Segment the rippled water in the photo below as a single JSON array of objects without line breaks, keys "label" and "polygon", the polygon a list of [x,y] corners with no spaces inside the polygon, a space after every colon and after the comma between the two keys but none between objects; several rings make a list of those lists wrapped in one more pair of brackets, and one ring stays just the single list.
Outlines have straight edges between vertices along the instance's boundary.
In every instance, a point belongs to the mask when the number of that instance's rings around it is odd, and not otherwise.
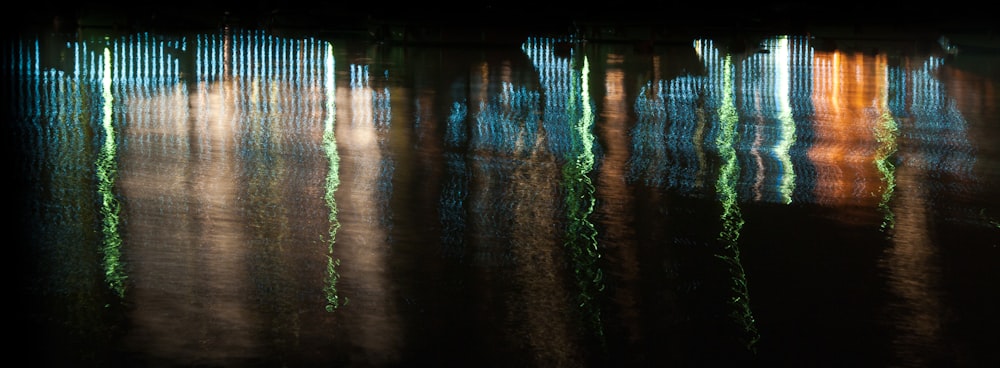
[{"label": "rippled water", "polygon": [[25,237],[16,320],[27,321],[24,344],[40,351],[29,356],[37,365],[242,366],[393,366],[426,363],[453,366],[554,366],[750,364],[773,366],[995,366],[1000,325],[1000,117],[997,78],[977,67],[997,60],[929,51],[819,47],[820,40],[803,36],[766,37],[757,48],[735,53],[713,38],[639,48],[632,44],[581,42],[570,37],[530,36],[518,47],[402,46],[228,29],[213,34],[89,34],[27,36],[7,45],[2,68],[10,80],[15,176],[30,188],[17,203]]}]

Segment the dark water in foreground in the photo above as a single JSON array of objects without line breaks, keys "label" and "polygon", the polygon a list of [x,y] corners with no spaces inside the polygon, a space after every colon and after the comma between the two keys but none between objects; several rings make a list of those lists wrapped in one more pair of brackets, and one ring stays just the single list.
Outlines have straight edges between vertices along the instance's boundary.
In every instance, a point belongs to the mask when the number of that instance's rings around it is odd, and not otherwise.
[{"label": "dark water in foreground", "polygon": [[1000,323],[1000,109],[997,77],[980,73],[995,58],[929,51],[817,47],[818,39],[800,36],[765,37],[759,50],[732,54],[713,38],[647,48],[615,43],[574,43],[570,38],[532,37],[518,47],[406,47],[228,29],[217,33],[162,35],[149,33],[26,37],[4,47],[15,142],[14,174],[31,189],[17,202],[25,238],[16,305],[31,366],[410,366],[683,366],[716,364],[778,366],[997,366]]}]

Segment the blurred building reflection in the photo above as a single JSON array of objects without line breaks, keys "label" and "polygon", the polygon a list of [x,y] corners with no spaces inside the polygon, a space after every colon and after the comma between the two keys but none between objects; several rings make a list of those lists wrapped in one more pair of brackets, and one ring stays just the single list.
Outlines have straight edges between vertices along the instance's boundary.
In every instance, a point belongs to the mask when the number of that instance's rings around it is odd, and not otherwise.
[{"label": "blurred building reflection", "polygon": [[[520,46],[535,72],[531,79],[512,77],[507,65],[482,62],[471,65],[467,99],[447,104],[447,111],[422,114],[443,119],[419,132],[441,136],[425,161],[441,163],[441,176],[429,190],[435,218],[421,222],[441,227],[433,236],[445,261],[468,265],[486,285],[500,285],[510,275],[522,298],[493,303],[504,295],[495,290],[477,291],[476,308],[503,311],[537,359],[561,363],[586,353],[587,340],[601,340],[612,317],[637,341],[643,332],[638,297],[641,258],[636,247],[604,245],[637,240],[629,233],[639,209],[667,204],[634,203],[640,190],[712,202],[712,255],[725,261],[730,310],[752,346],[756,333],[738,247],[745,204],[787,205],[803,203],[836,210],[839,221],[851,224],[878,223],[891,241],[882,261],[888,284],[902,311],[891,319],[901,336],[899,353],[923,364],[916,347],[934,345],[942,332],[932,323],[943,311],[929,211],[975,211],[943,200],[956,197],[972,201],[981,184],[976,176],[976,147],[953,93],[935,78],[945,60],[934,56],[894,59],[882,54],[815,50],[806,37],[765,38],[754,53],[726,53],[710,38],[693,42],[704,70],[641,81],[630,92],[630,76],[612,60],[602,76],[591,69],[591,57],[574,38],[530,38]],[[12,76],[17,138],[31,148],[23,169],[37,189],[28,195],[41,200],[27,214],[38,228],[39,255],[56,271],[37,282],[72,309],[81,308],[68,324],[95,331],[104,328],[91,301],[137,303],[131,332],[134,344],[158,347],[151,354],[175,355],[180,350],[196,361],[296,350],[301,330],[325,326],[303,326],[302,304],[333,312],[349,299],[364,310],[338,326],[367,360],[391,363],[401,360],[404,325],[394,287],[392,257],[400,211],[392,200],[403,192],[396,166],[408,155],[394,139],[409,121],[400,103],[419,104],[393,93],[395,70],[360,61],[337,64],[331,42],[229,31],[166,39],[147,34],[61,42],[17,43],[3,62]],[[612,316],[601,303],[610,273],[618,283],[613,295],[622,314]],[[547,313],[575,306],[580,315]],[[604,91],[601,104],[593,102],[595,89]],[[87,267],[95,261],[104,267],[98,272]],[[573,328],[579,319],[587,323],[582,331]],[[200,329],[182,331],[174,322]],[[101,244],[98,250],[77,244]]]},{"label": "blurred building reflection", "polygon": [[[803,202],[849,207],[868,208],[877,206],[891,185],[884,167],[889,159],[883,139],[885,118],[914,122],[911,128],[904,124],[899,125],[901,138],[913,137],[923,147],[941,147],[933,156],[933,165],[961,178],[970,178],[974,160],[969,147],[961,114],[949,106],[945,90],[907,76],[920,70],[908,65],[889,66],[885,57],[838,51],[814,52],[807,38],[780,37],[762,41],[761,48],[767,51],[740,55],[734,62],[737,109],[740,123],[737,153],[742,169],[738,187],[742,200],[779,203]],[[711,40],[698,40],[694,46],[706,65],[706,75],[686,75],[667,80],[651,80],[640,90],[634,107],[637,121],[631,132],[632,144],[628,177],[634,181],[694,194],[704,191],[705,175],[718,169],[717,157],[709,143],[720,134],[717,126],[705,123],[705,114],[716,108],[720,100],[718,65],[725,58]],[[942,59],[932,57],[926,62],[939,66]]]}]

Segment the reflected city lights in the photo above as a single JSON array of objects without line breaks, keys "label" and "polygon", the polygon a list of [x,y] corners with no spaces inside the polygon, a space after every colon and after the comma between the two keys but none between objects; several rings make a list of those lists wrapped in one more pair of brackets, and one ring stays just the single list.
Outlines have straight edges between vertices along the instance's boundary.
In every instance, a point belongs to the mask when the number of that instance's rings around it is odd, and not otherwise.
[{"label": "reflected city lights", "polygon": [[[604,279],[602,270],[598,264],[601,254],[596,238],[597,231],[590,219],[595,207],[594,188],[590,175],[594,167],[594,158],[595,140],[593,132],[594,119],[589,92],[589,59],[584,55],[579,81],[580,85],[570,91],[579,91],[580,112],[570,112],[566,115],[573,117],[578,115],[573,131],[571,157],[563,169],[564,181],[567,191],[566,200],[569,222],[566,245],[570,250],[576,268],[575,272],[580,289],[580,305],[585,308],[591,321],[591,327],[596,334],[603,335],[603,331],[598,296],[604,289]],[[578,105],[572,101],[578,97],[576,93],[567,96],[571,99],[570,107]]]},{"label": "reflected city lights", "polygon": [[740,258],[739,241],[740,232],[744,224],[737,198],[737,183],[740,175],[737,156],[734,147],[737,137],[737,126],[739,122],[734,99],[735,92],[732,71],[731,56],[727,55],[721,67],[722,77],[721,94],[722,100],[719,105],[718,115],[720,126],[716,144],[722,162],[716,187],[717,196],[722,205],[721,223],[722,231],[719,235],[719,239],[722,243],[722,249],[715,255],[726,262],[731,278],[730,288],[734,295],[728,300],[732,307],[731,318],[743,328],[746,334],[744,341],[748,350],[755,351],[759,335],[749,301],[749,292],[745,272]]},{"label": "reflected city lights", "polygon": [[540,77],[541,90],[545,97],[542,121],[551,152],[558,157],[564,157],[566,161],[562,169],[568,225],[565,242],[569,254],[578,288],[577,301],[589,324],[591,332],[603,341],[603,325],[599,297],[605,288],[603,272],[599,263],[601,253],[596,239],[597,232],[590,218],[593,213],[596,200],[594,196],[595,189],[590,176],[595,164],[595,152],[600,148],[596,145],[593,129],[595,120],[590,92],[590,70],[589,59],[584,55],[580,56],[583,65],[576,66],[577,57],[575,48],[569,47],[570,55],[566,57],[557,56],[555,50],[561,44],[572,44],[572,40],[545,38],[533,38],[522,44],[522,49],[531,60]]},{"label": "reflected city lights", "polygon": [[881,227],[884,231],[890,231],[894,226],[894,214],[888,203],[893,199],[896,183],[895,166],[893,161],[897,148],[898,125],[890,107],[891,100],[889,95],[890,83],[888,79],[890,75],[886,62],[883,58],[879,63],[879,67],[877,71],[884,80],[880,84],[880,95],[877,101],[879,105],[876,111],[879,115],[878,120],[874,127],[874,133],[877,141],[880,145],[876,148],[875,165],[882,174],[883,182],[882,198],[878,206],[883,212],[883,219]]},{"label": "reflected city lights", "polygon": [[118,144],[113,123],[114,99],[112,95],[112,81],[111,50],[105,47],[102,60],[104,65],[101,75],[103,104],[102,124],[103,132],[103,143],[99,152],[97,168],[98,188],[101,198],[101,212],[103,224],[104,246],[102,250],[104,259],[105,275],[106,282],[119,297],[124,297],[126,276],[121,263],[121,249],[122,241],[119,231],[120,206],[114,190],[117,178],[117,148]]},{"label": "reflected city lights", "polygon": [[323,143],[326,154],[329,160],[329,166],[326,181],[324,197],[329,209],[329,219],[330,225],[327,252],[327,282],[325,295],[327,300],[326,311],[332,311],[348,303],[348,299],[339,295],[337,286],[340,276],[336,268],[340,265],[340,260],[334,256],[334,249],[340,224],[338,217],[338,209],[335,195],[340,185],[339,169],[340,161],[335,133],[336,123],[336,94],[335,61],[332,44],[328,44],[325,56],[325,72],[326,76],[324,85],[325,99],[325,113]]},{"label": "reflected city lights", "polygon": [[604,229],[598,232],[598,243],[606,250],[604,259],[609,260],[606,269],[607,279],[616,280],[617,285],[609,287],[607,294],[621,310],[617,313],[608,313],[603,319],[607,325],[618,327],[624,331],[624,339],[617,341],[627,346],[639,343],[643,337],[649,333],[642,322],[644,303],[641,303],[642,283],[641,250],[629,243],[637,231],[631,226],[636,220],[635,208],[641,204],[635,202],[636,194],[631,191],[628,177],[630,150],[628,127],[631,123],[630,110],[626,85],[627,74],[622,64],[623,54],[609,53],[605,62],[608,68],[604,70],[604,99],[596,108],[603,123],[595,125],[595,134],[605,139],[605,154],[601,161],[601,168],[596,170],[595,197],[604,203],[595,207],[595,225]]},{"label": "reflected city lights", "polygon": [[[15,141],[27,147],[16,164],[29,188],[25,198],[35,274],[22,287],[38,294],[45,326],[71,350],[82,341],[109,351],[75,353],[163,365],[396,365],[429,352],[434,365],[473,365],[483,359],[579,366],[626,357],[632,363],[692,362],[711,354],[759,357],[783,349],[769,344],[797,339],[802,326],[775,326],[787,311],[824,314],[830,321],[800,323],[868,325],[852,319],[874,313],[886,323],[873,338],[893,363],[925,365],[971,345],[943,346],[956,330],[948,318],[969,324],[957,302],[975,295],[975,284],[949,295],[949,285],[975,282],[992,264],[978,258],[974,274],[955,266],[989,252],[978,237],[1000,231],[992,192],[997,154],[975,138],[994,113],[969,114],[956,96],[978,90],[945,78],[946,58],[814,49],[811,37],[769,36],[752,52],[734,52],[707,38],[650,57],[626,46],[586,44],[571,37],[531,37],[516,47],[485,52],[429,47],[387,53],[394,45],[340,45],[335,41],[228,29],[215,33],[180,36],[149,33],[19,41],[0,65],[10,77]],[[833,294],[808,288],[853,280],[863,302],[842,317],[826,302]]]},{"label": "reflected city lights", "polygon": [[351,268],[344,267],[341,273],[346,287],[351,284],[351,306],[365,311],[357,315],[345,332],[352,336],[350,344],[381,366],[398,361],[403,341],[403,326],[399,320],[399,301],[391,291],[393,267],[389,266],[394,245],[395,219],[391,204],[395,188],[393,184],[396,162],[390,148],[391,101],[385,79],[374,78],[371,64],[353,63],[348,65],[349,80],[338,88],[338,93],[348,94],[337,101],[350,101],[349,105],[338,104],[336,134],[340,159],[340,186],[338,190],[338,208],[344,209],[350,208],[352,216],[346,216],[343,210],[338,212],[341,229],[337,234],[341,257]]},{"label": "reflected city lights", "polygon": [[945,88],[935,76],[944,61],[942,57],[931,57],[909,73],[908,81],[913,84],[906,89],[895,93],[908,93],[912,100],[907,111],[912,118],[912,123],[901,127],[900,138],[922,148],[921,159],[911,161],[904,158],[900,165],[916,166],[921,169],[945,173],[958,179],[953,184],[937,183],[942,186],[951,186],[933,188],[934,191],[968,192],[972,189],[966,186],[975,183],[973,171],[976,163],[976,148],[969,142],[968,124]]},{"label": "reflected city lights", "polygon": [[535,150],[538,129],[537,124],[540,118],[537,112],[537,108],[540,104],[540,94],[536,91],[530,91],[523,87],[515,88],[510,82],[502,82],[502,89],[499,95],[481,103],[475,119],[476,125],[470,143],[473,149],[478,149],[511,155],[527,155]]},{"label": "reflected city lights", "polygon": [[777,116],[780,122],[777,142],[774,147],[775,154],[778,158],[781,164],[778,183],[778,191],[781,196],[781,202],[786,204],[791,202],[795,181],[795,172],[789,152],[796,139],[795,134],[795,128],[796,124],[792,116],[792,107],[790,103],[790,92],[791,74],[788,67],[791,62],[787,37],[780,37],[773,50],[776,71],[775,90],[774,94],[777,98]]},{"label": "reflected city lights", "polygon": [[[628,163],[629,171],[629,181],[640,181],[652,187],[664,187],[664,180],[671,179],[669,184],[681,187],[683,173],[690,173],[691,169],[697,170],[697,166],[692,167],[691,163],[681,162],[676,165],[676,170],[670,170],[671,157],[668,150],[679,153],[688,153],[692,151],[687,149],[694,144],[688,144],[693,138],[679,127],[694,127],[696,120],[688,116],[679,117],[675,124],[671,125],[668,133],[668,119],[666,106],[687,107],[679,103],[668,105],[664,98],[666,88],[660,83],[654,85],[648,82],[640,91],[634,107],[637,117],[637,123],[631,132],[632,140],[631,155]],[[689,156],[680,154],[673,160],[680,160]]]}]

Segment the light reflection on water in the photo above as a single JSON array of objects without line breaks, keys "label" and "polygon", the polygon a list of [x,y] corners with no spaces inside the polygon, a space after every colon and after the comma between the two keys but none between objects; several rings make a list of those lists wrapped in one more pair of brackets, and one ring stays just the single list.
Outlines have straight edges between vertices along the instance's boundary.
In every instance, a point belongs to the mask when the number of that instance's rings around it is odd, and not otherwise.
[{"label": "light reflection on water", "polygon": [[[998,114],[993,82],[953,71],[946,56],[813,50],[808,37],[775,37],[762,40],[763,52],[729,54],[708,38],[643,55],[625,45],[577,43],[574,38],[527,38],[521,48],[473,50],[376,46],[227,29],[218,34],[23,39],[8,47],[16,138],[26,154],[17,164],[32,186],[25,207],[34,270],[25,281],[40,306],[36,318],[54,324],[39,335],[71,342],[63,359],[74,361],[225,365],[354,363],[381,366],[410,362],[552,366],[563,365],[781,361],[811,362],[839,351],[844,362],[870,361],[919,366],[939,361],[990,362],[995,359],[969,325],[996,323],[997,296],[983,289],[996,274],[1000,208],[996,189],[1000,152],[991,146]],[[829,285],[842,286],[840,298],[830,298]],[[858,337],[864,346],[838,346]]]}]

